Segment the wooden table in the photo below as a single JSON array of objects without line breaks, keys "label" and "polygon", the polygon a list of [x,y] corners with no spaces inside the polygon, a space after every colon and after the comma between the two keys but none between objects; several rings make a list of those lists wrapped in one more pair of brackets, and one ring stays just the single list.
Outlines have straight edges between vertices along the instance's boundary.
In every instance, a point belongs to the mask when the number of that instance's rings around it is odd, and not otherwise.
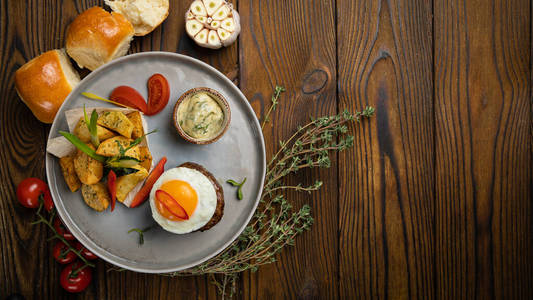
[{"label": "wooden table", "polygon": [[[278,140],[286,138],[311,116],[334,114],[345,109],[355,111],[372,104],[377,114],[369,123],[353,128],[355,147],[335,157],[331,169],[308,171],[295,176],[294,181],[309,183],[320,177],[326,183],[318,193],[289,195],[296,207],[309,202],[316,222],[311,231],[297,238],[296,246],[285,249],[274,264],[261,267],[257,273],[244,273],[238,283],[239,298],[270,299],[298,298],[343,299],[375,298],[464,299],[529,299],[533,298],[532,111],[531,84],[531,2],[527,0],[460,1],[456,0],[245,0],[233,1],[241,14],[242,31],[237,44],[219,51],[198,48],[184,33],[184,13],[190,1],[173,1],[166,22],[149,36],[134,39],[130,53],[158,50],[182,53],[210,63],[238,84],[261,119],[269,106],[271,91],[277,83],[287,88],[270,126],[264,130],[268,154],[276,149]],[[66,27],[78,13],[103,1],[9,0],[0,2],[0,80],[1,112],[0,299],[15,291],[31,298],[63,299],[70,297],[58,284],[60,266],[52,259],[46,228],[30,226],[33,214],[16,203],[15,187],[23,179],[30,176],[44,177],[44,153],[49,126],[39,123],[17,96],[13,86],[13,71],[39,53],[64,46]],[[207,277],[173,278],[127,272],[106,272],[110,265],[99,262],[92,285],[78,299],[203,299],[216,297],[216,290]]]}]

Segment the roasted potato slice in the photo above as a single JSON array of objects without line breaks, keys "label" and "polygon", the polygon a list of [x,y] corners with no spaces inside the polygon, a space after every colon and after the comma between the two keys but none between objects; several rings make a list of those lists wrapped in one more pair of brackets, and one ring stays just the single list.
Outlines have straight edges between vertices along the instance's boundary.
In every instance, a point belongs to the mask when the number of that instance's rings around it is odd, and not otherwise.
[{"label": "roasted potato slice", "polygon": [[83,198],[86,204],[93,209],[99,212],[106,210],[109,205],[110,201],[110,196],[108,192],[107,187],[103,183],[99,182],[95,184],[89,185],[83,184],[81,190]]},{"label": "roasted potato slice", "polygon": [[126,115],[129,120],[131,121],[134,126],[132,133],[131,138],[134,139],[138,138],[144,135],[144,131],[142,123],[142,118],[140,112],[136,111]]},{"label": "roasted potato slice", "polygon": [[75,154],[59,158],[59,162],[62,172],[63,176],[70,190],[73,192],[77,191],[81,186],[81,183],[75,171],[74,166],[74,158]]},{"label": "roasted potato slice", "polygon": [[[73,134],[77,136],[80,140],[86,143],[92,142],[91,141],[91,135],[83,117],[81,117],[74,130]],[[99,125],[97,125],[97,134],[100,141],[102,141],[110,138],[116,135],[115,133]]]},{"label": "roasted potato slice", "polygon": [[98,118],[97,124],[114,131],[127,138],[131,138],[132,133],[134,126],[132,122],[128,119],[124,113],[117,111],[104,111]]},{"label": "roasted potato slice", "polygon": [[144,146],[139,146],[140,158],[141,162],[140,165],[144,168],[149,171],[151,169],[152,161],[152,157],[148,147]]},{"label": "roasted potato slice", "polygon": [[[82,151],[78,150],[73,160],[74,164],[74,169],[80,181],[85,184],[89,185],[94,184],[100,181],[103,175],[103,164],[100,162],[90,157]],[[87,144],[90,148],[94,149],[94,146],[91,144]]]},{"label": "roasted potato slice", "polygon": [[[115,156],[120,154],[119,142],[123,149],[125,149],[129,146],[132,140],[121,136],[115,136],[100,143],[99,147],[96,151],[96,153],[103,156],[110,157]],[[137,145],[126,151],[125,155],[135,158],[140,160],[141,156],[140,157],[139,146]]]},{"label": "roasted potato slice", "polygon": [[116,197],[118,201],[123,202],[130,191],[140,182],[145,179],[148,175],[148,171],[140,165],[137,165],[132,168],[138,169],[138,172],[123,176],[117,178],[116,183]]}]

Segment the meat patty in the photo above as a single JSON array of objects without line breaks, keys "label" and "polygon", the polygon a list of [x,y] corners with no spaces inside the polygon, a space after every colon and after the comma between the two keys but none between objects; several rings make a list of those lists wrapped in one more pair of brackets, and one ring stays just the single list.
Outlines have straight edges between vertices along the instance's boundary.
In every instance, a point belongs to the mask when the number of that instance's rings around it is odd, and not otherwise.
[{"label": "meat patty", "polygon": [[215,189],[216,194],[217,198],[217,203],[215,211],[212,217],[207,224],[200,228],[199,231],[204,231],[208,230],[217,224],[221,219],[224,213],[224,195],[222,186],[218,182],[213,175],[202,166],[198,164],[191,162],[185,162],[177,167],[184,167],[196,170],[200,172],[208,178],[212,184]]}]

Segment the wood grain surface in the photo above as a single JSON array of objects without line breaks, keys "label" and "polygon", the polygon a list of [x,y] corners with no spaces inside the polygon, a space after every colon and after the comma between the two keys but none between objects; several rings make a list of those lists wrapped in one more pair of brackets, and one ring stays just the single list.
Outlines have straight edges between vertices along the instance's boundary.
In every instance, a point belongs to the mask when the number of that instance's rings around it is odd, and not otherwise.
[{"label": "wood grain surface", "polygon": [[355,111],[370,105],[376,108],[376,114],[369,126],[355,128],[356,136],[355,148],[340,155],[340,194],[346,196],[339,198],[339,254],[339,285],[340,297],[346,299],[375,297],[380,298],[428,298],[434,294],[433,253],[433,154],[433,103],[429,101],[432,97],[432,47],[431,24],[431,6],[427,1],[337,1],[338,20],[347,20],[338,24],[338,87],[340,108]]},{"label": "wood grain surface", "polygon": [[[286,138],[310,117],[336,113],[346,109],[354,112],[372,104],[376,109],[375,118],[362,126],[354,126],[355,147],[332,158],[332,169],[305,171],[289,180],[311,184],[318,177],[325,182],[321,191],[311,194],[288,194],[295,206],[310,203],[315,221],[311,231],[305,233],[279,255],[277,262],[243,274],[237,283],[238,299],[533,299],[533,268],[532,79],[531,0],[373,0],[233,0],[241,16],[242,32],[236,44],[217,51],[197,47],[184,32],[184,14],[191,1],[171,0],[169,18],[150,35],[134,39],[129,53],[155,50],[181,53],[201,59],[223,72],[241,88],[261,120],[269,107],[271,92],[277,83],[288,89],[264,131],[268,154],[278,149],[278,141]],[[95,5],[103,6],[103,0],[0,0],[0,115],[2,122],[0,129],[0,299],[17,292],[29,299],[219,299],[207,276],[174,278],[130,272],[108,272],[111,265],[98,261],[92,285],[80,295],[67,294],[59,285],[60,267],[51,256],[52,245],[45,240],[50,234],[41,226],[30,226],[34,214],[16,203],[15,185],[28,176],[44,178],[44,152],[49,126],[38,122],[16,94],[13,83],[14,72],[27,61],[41,53],[64,45],[66,28],[79,12]]]}]

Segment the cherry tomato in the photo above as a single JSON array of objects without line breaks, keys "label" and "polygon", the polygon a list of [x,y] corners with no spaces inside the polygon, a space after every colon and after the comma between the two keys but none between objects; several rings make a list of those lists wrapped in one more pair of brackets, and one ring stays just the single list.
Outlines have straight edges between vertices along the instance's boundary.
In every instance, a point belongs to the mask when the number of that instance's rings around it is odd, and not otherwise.
[{"label": "cherry tomato", "polygon": [[155,167],[148,177],[145,183],[136,195],[130,206],[132,208],[136,207],[144,202],[148,196],[154,184],[164,171],[164,166],[167,161],[167,157],[163,157]]},{"label": "cherry tomato", "polygon": [[62,271],[60,275],[60,283],[63,288],[67,291],[72,293],[76,293],[85,290],[90,283],[92,279],[92,271],[90,267],[86,266],[80,269],[84,264],[77,261],[66,266]]},{"label": "cherry tomato", "polygon": [[84,257],[89,260],[93,260],[98,259],[98,256],[97,256],[89,250],[84,247],[81,243],[77,242],[76,242],[75,246],[76,250],[80,251],[81,249],[81,253],[83,256]]},{"label": "cherry tomato", "polygon": [[108,188],[109,192],[111,196],[111,211],[113,211],[115,207],[116,201],[116,180],[117,178],[115,172],[112,170],[110,170],[108,174],[107,180]]},{"label": "cherry tomato", "polygon": [[62,236],[68,241],[75,240],[75,238],[69,230],[67,229],[59,218],[60,217],[55,217],[53,224],[54,227],[58,234]]},{"label": "cherry tomato", "polygon": [[153,74],[149,79],[147,84],[149,97],[148,98],[148,111],[145,113],[148,115],[154,115],[160,112],[167,105],[170,95],[170,91],[168,82],[164,76],[160,74]]},{"label": "cherry tomato", "polygon": [[112,92],[109,98],[113,101],[117,102],[132,108],[136,108],[146,114],[147,112],[147,105],[145,100],[141,94],[135,89],[128,86],[117,86]]},{"label": "cherry tomato", "polygon": [[39,199],[42,195],[44,203],[44,206],[47,211],[51,211],[54,205],[52,199],[50,192],[46,183],[38,178],[27,178],[18,184],[16,193],[18,201],[24,206],[28,208],[37,208],[39,205]]},{"label": "cherry tomato", "polygon": [[176,217],[185,220],[189,219],[188,215],[184,208],[180,205],[178,201],[169,194],[163,190],[158,190],[155,192],[156,200],[162,207],[160,208],[158,204],[158,209],[162,214],[167,212]]},{"label": "cherry tomato", "polygon": [[55,244],[55,245],[53,249],[53,255],[57,262],[61,264],[67,264],[73,262],[77,257],[75,253],[71,251],[69,251],[70,248],[65,244],[61,241],[60,241]]}]

